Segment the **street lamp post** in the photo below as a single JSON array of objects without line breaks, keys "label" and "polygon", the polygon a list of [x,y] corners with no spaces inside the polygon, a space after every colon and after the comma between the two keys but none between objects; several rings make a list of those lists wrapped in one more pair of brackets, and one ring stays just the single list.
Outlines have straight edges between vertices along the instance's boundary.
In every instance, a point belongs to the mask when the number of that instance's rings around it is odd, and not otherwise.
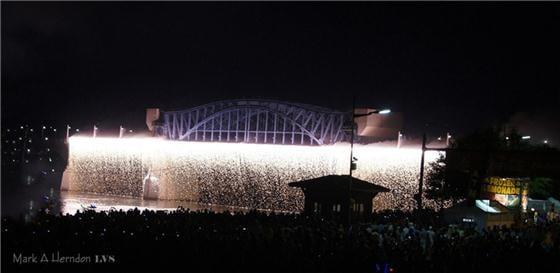
[{"label": "street lamp post", "polygon": [[352,210],[350,201],[352,196],[351,191],[352,193],[352,178],[353,170],[356,169],[356,165],[355,160],[353,156],[354,132],[355,128],[355,119],[359,117],[363,117],[368,116],[374,114],[388,114],[392,111],[390,109],[376,110],[363,114],[355,114],[355,100],[353,100],[352,113],[351,125],[350,154],[349,182],[348,191],[348,206],[347,210],[348,216],[348,224],[352,223],[351,222],[351,216]]},{"label": "street lamp post", "polygon": [[[374,114],[388,114],[392,111],[389,109],[380,110],[376,110],[363,114],[355,114],[355,105],[353,104],[352,120],[351,133],[351,141],[350,162],[350,176],[352,176],[352,172],[355,167],[353,155],[354,131],[355,129],[355,118],[367,116]],[[399,134],[400,136],[400,131]]]}]

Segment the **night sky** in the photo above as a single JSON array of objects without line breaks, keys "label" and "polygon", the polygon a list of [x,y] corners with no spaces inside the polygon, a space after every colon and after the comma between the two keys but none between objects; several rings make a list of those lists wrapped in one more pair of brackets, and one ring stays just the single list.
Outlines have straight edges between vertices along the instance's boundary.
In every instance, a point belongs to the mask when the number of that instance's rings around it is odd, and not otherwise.
[{"label": "night sky", "polygon": [[182,109],[217,100],[243,98],[268,98],[313,104],[349,111],[354,94],[359,106],[386,107],[405,114],[405,131],[415,135],[429,123],[428,132],[447,130],[462,133],[495,123],[508,121],[516,113],[523,112],[552,124],[556,123],[560,101],[560,9],[559,3],[521,4],[489,3],[483,4],[387,3],[124,3],[2,3],[2,126],[47,123],[88,127],[95,123],[101,128],[115,128],[121,124],[134,128],[145,128],[145,108]]}]

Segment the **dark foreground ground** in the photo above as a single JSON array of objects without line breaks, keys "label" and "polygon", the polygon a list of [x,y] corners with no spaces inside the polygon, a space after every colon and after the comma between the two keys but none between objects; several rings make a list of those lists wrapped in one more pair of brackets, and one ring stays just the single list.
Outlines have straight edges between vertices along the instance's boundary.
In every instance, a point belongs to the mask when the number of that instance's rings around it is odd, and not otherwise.
[{"label": "dark foreground ground", "polygon": [[515,229],[498,229],[478,231],[468,227],[452,227],[439,224],[437,214],[425,213],[421,216],[397,212],[389,212],[376,215],[373,223],[356,225],[346,228],[336,223],[302,215],[284,214],[268,214],[253,212],[232,214],[228,212],[217,213],[184,211],[162,212],[132,210],[127,212],[120,211],[79,213],[71,216],[40,214],[33,218],[2,218],[2,272],[298,272],[560,272],[559,223],[546,223]]}]

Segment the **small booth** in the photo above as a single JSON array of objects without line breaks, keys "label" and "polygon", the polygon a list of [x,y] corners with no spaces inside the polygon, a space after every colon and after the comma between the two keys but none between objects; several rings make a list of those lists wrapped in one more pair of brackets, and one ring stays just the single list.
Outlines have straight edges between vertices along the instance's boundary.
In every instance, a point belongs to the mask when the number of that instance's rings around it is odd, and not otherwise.
[{"label": "small booth", "polygon": [[298,187],[302,189],[305,196],[304,213],[311,214],[317,214],[329,219],[336,218],[347,219],[349,208],[352,214],[351,219],[355,221],[358,220],[365,220],[370,217],[373,210],[373,198],[380,192],[389,192],[387,188],[368,182],[346,175],[331,175],[303,181],[288,183],[292,187]]},{"label": "small booth", "polygon": [[475,225],[478,229],[491,228],[495,226],[504,226],[511,227],[514,223],[514,212],[510,209],[498,202],[493,200],[480,200],[475,200],[474,206],[469,202],[460,203],[444,210],[444,221],[449,224],[468,224]]}]

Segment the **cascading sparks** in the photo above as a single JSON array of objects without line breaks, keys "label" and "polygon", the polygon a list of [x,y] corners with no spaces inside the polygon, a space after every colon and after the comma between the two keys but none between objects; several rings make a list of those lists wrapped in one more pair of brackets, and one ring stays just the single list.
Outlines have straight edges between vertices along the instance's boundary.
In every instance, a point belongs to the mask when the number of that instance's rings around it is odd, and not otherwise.
[{"label": "cascading sparks", "polygon": [[[143,196],[147,190],[146,177],[151,177],[153,182],[149,187],[157,186],[157,198],[162,199],[189,200],[206,203],[253,208],[293,211],[301,209],[303,205],[303,194],[299,189],[289,187],[287,183],[332,174],[348,174],[350,151],[348,143],[324,146],[304,146],[236,143],[196,142],[170,141],[156,138],[108,138],[70,137],[69,142],[69,161],[63,180],[63,187],[71,191],[89,192],[114,195],[135,196]],[[392,192],[379,194],[374,200],[376,209],[411,209],[416,205],[412,197],[418,190],[419,169],[421,153],[420,149],[384,147],[373,145],[354,145],[354,155],[359,161],[354,176],[389,188]],[[426,166],[438,158],[440,153],[431,151],[426,153]],[[436,205],[428,201],[425,205]]]}]

